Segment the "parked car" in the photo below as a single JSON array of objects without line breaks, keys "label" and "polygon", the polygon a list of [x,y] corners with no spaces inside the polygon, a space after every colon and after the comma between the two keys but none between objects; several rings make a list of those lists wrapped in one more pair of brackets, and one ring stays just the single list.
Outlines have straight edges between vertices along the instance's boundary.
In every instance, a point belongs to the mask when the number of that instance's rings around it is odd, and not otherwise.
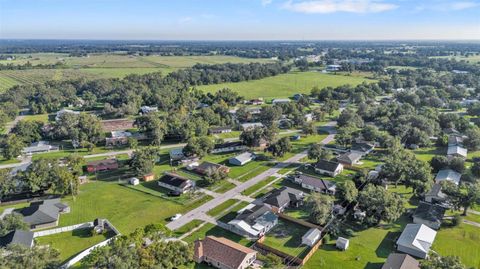
[{"label": "parked car", "polygon": [[182,214],[174,214],[176,215],[172,216],[170,220],[173,221],[178,220],[181,216],[182,218]]}]

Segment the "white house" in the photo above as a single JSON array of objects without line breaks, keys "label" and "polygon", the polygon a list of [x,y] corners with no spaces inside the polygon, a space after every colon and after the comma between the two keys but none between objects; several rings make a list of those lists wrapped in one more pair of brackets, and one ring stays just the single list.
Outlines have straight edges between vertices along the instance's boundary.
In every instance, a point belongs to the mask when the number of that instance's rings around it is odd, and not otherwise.
[{"label": "white house", "polygon": [[229,163],[233,165],[242,166],[248,163],[254,159],[255,158],[255,154],[250,152],[246,152],[236,156],[229,159]]},{"label": "white house", "polygon": [[327,175],[333,177],[337,176],[339,174],[343,171],[343,166],[341,163],[324,160],[319,160],[315,165],[314,167],[316,172],[323,175]]},{"label": "white house", "polygon": [[306,245],[311,247],[315,245],[321,237],[321,231],[316,228],[311,228],[309,231],[302,236],[302,244]]},{"label": "white house", "polygon": [[241,129],[244,131],[252,129],[259,127],[260,128],[264,126],[261,122],[257,122],[253,123],[242,123],[241,125]]},{"label": "white house", "polygon": [[282,98],[284,99],[274,99],[272,100],[272,104],[283,104],[291,102],[291,100],[287,98]]},{"label": "white house", "polygon": [[467,158],[467,153],[468,153],[467,149],[457,145],[455,146],[448,146],[447,155],[450,156],[456,157]]},{"label": "white house", "polygon": [[396,243],[397,245],[397,250],[404,253],[409,254],[415,257],[424,259],[428,257],[428,254],[433,243],[435,239],[437,232],[434,230],[423,224],[407,224],[405,228]]},{"label": "white house", "polygon": [[45,141],[38,141],[40,142],[35,142],[33,143],[28,147],[23,148],[22,151],[23,154],[46,153],[44,152],[58,151],[60,147],[49,145],[49,142]]},{"label": "white house", "polygon": [[142,106],[140,109],[142,114],[146,114],[154,112],[158,112],[158,107],[148,106]]}]

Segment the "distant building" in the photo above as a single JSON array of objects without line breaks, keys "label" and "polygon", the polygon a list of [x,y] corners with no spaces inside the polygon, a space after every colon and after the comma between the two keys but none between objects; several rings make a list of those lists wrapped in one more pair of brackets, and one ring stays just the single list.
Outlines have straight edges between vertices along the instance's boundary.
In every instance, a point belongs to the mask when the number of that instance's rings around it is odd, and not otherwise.
[{"label": "distant building", "polygon": [[255,158],[255,154],[250,152],[245,152],[241,154],[236,156],[229,159],[229,163],[233,165],[242,166],[248,163],[254,159]]},{"label": "distant building", "polygon": [[358,163],[362,157],[362,154],[356,151],[351,151],[341,155],[336,158],[338,162],[345,166],[350,167],[354,166],[354,165],[358,164]]},{"label": "distant building", "polygon": [[105,143],[106,147],[110,147],[127,145],[128,143],[128,138],[131,137],[132,137],[132,133],[131,133],[127,131],[112,131],[111,133],[111,137],[109,137],[105,138]]},{"label": "distant building", "polygon": [[459,157],[463,158],[467,158],[467,153],[468,153],[467,149],[457,145],[458,146],[448,146],[447,155],[448,156]]},{"label": "distant building", "polygon": [[245,131],[253,129],[258,127],[259,128],[264,127],[264,125],[263,124],[259,122],[254,122],[256,123],[242,123],[241,126],[241,130]]},{"label": "distant building", "polygon": [[435,182],[437,183],[441,183],[443,181],[449,181],[454,183],[457,185],[459,185],[461,178],[462,175],[459,173],[451,169],[443,169],[438,172],[435,178]]},{"label": "distant building", "polygon": [[35,142],[33,143],[29,146],[22,149],[22,153],[25,154],[29,154],[44,153],[54,151],[58,151],[59,149],[59,147],[50,145],[49,142],[45,141],[38,141],[40,142]]},{"label": "distant building", "polygon": [[334,182],[322,179],[309,176],[305,175],[296,175],[292,181],[297,184],[301,185],[303,188],[311,190],[317,192],[329,194],[335,194],[336,190],[336,185]]},{"label": "distant building", "polygon": [[287,98],[282,98],[284,99],[274,99],[272,100],[272,104],[283,104],[290,103],[291,101],[291,100]]},{"label": "distant building", "polygon": [[88,163],[87,164],[87,170],[89,173],[96,172],[106,171],[111,170],[115,170],[119,168],[118,161],[115,159],[107,159],[105,160],[92,161]]},{"label": "distant building", "polygon": [[369,154],[374,150],[375,146],[373,143],[364,142],[360,142],[358,143],[354,143],[352,146],[350,150],[353,152],[359,153],[360,154],[364,156]]},{"label": "distant building", "polygon": [[56,113],[55,119],[56,121],[60,120],[61,117],[65,114],[70,114],[79,115],[80,113],[79,111],[75,111],[67,109],[62,109]]},{"label": "distant building", "polygon": [[215,134],[230,133],[232,132],[232,128],[230,127],[213,127],[215,128],[210,128],[209,131],[210,134]]},{"label": "distant building", "polygon": [[433,229],[437,230],[440,228],[446,210],[443,206],[422,202],[420,202],[412,217],[413,217],[413,222],[417,224],[423,224]]},{"label": "distant building", "polygon": [[134,177],[129,179],[129,184],[133,185],[136,186],[134,185],[139,185],[140,182],[138,178]]},{"label": "distant building", "polygon": [[331,161],[323,160],[319,160],[315,165],[314,167],[316,172],[323,175],[327,175],[333,177],[337,176],[339,174],[343,171],[343,165],[340,163]]},{"label": "distant building", "polygon": [[150,106],[142,106],[140,109],[142,114],[146,114],[154,112],[158,112],[158,107]]},{"label": "distant building", "polygon": [[325,70],[329,72],[331,72],[340,71],[342,67],[341,65],[327,65],[326,69]]},{"label": "distant building", "polygon": [[423,224],[407,224],[405,228],[396,243],[398,251],[409,254],[415,257],[424,259],[427,258],[431,248],[434,242],[437,232],[434,230]]},{"label": "distant building", "polygon": [[221,153],[230,152],[247,150],[249,148],[240,141],[235,141],[233,142],[227,142],[220,144],[216,144],[212,150],[211,153]]},{"label": "distant building", "polygon": [[155,174],[153,173],[149,173],[142,176],[143,181],[147,182],[155,180]]},{"label": "distant building", "polygon": [[425,194],[425,201],[429,203],[444,203],[447,197],[441,190],[442,187],[440,183],[435,183],[430,190],[430,191]]},{"label": "distant building", "polygon": [[181,160],[185,158],[185,156],[183,152],[183,148],[177,148],[169,151],[170,160],[175,161]]},{"label": "distant building", "polygon": [[211,170],[220,170],[226,173],[229,173],[230,169],[226,166],[220,164],[209,162],[202,162],[201,164],[193,168],[195,172],[196,172],[202,175],[207,175],[208,171]]},{"label": "distant building", "polygon": [[381,269],[420,269],[420,265],[418,261],[409,255],[408,254],[392,253],[388,256],[387,260]]},{"label": "distant building", "polygon": [[166,188],[175,192],[181,194],[185,193],[191,190],[195,185],[193,181],[186,178],[177,174],[171,173],[165,173],[158,181],[158,185],[162,187]]},{"label": "distant building", "polygon": [[316,228],[311,228],[309,231],[302,236],[302,244],[305,245],[312,247],[313,246],[320,240],[321,236],[321,231]]},{"label": "distant building", "polygon": [[200,263],[204,262],[211,266],[221,269],[242,269],[251,268],[251,266],[256,259],[257,252],[251,249],[234,242],[222,237],[207,236],[202,240],[196,240],[194,246],[194,258],[195,262]]}]

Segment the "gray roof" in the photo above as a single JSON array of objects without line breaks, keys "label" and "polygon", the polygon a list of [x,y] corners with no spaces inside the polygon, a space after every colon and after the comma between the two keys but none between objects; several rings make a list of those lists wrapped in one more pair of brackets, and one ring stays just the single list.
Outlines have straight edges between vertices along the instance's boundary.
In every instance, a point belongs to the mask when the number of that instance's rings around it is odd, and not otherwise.
[{"label": "gray roof", "polygon": [[382,269],[419,269],[419,262],[408,254],[392,253],[388,256],[386,263],[382,266]]},{"label": "gray roof", "polygon": [[282,188],[273,190],[264,196],[264,203],[270,205],[277,207],[282,207],[289,204],[292,201],[298,201],[303,199],[303,193],[302,191],[287,187],[283,186]]},{"label": "gray roof", "polygon": [[445,194],[441,192],[441,188],[442,188],[441,184],[437,183],[435,183],[430,190],[430,191],[425,194],[425,196],[434,196],[440,198],[446,198],[446,196]]},{"label": "gray roof", "polygon": [[354,143],[351,148],[351,150],[362,152],[366,152],[370,151],[374,149],[374,145],[370,143],[365,142],[361,142],[359,143]]},{"label": "gray roof", "polygon": [[460,146],[454,145],[456,146],[448,146],[447,155],[459,155],[465,157],[467,157],[467,149]]},{"label": "gray roof", "polygon": [[59,217],[59,212],[69,206],[60,202],[60,199],[50,199],[41,202],[37,202],[31,203],[29,207],[23,208],[20,212],[24,217],[24,221],[32,226],[50,223],[57,221]]},{"label": "gray roof", "polygon": [[443,181],[450,181],[458,185],[460,183],[461,175],[461,174],[451,169],[443,169],[438,172],[435,178],[435,182],[438,183],[442,182]]},{"label": "gray roof", "polygon": [[230,160],[237,160],[241,163],[247,162],[253,159],[255,155],[255,154],[249,152],[245,152],[243,153],[231,158]]},{"label": "gray roof", "polygon": [[255,205],[254,207],[247,209],[246,209],[239,214],[236,218],[238,220],[242,220],[250,224],[253,224],[256,220],[258,218],[263,215],[267,212],[271,212],[269,208],[263,205]]},{"label": "gray roof", "polygon": [[314,239],[319,237],[321,235],[321,231],[316,228],[312,228],[306,232],[302,237],[302,239],[307,238],[313,241]]},{"label": "gray roof", "polygon": [[423,224],[407,224],[405,228],[396,243],[400,246],[408,248],[428,254],[433,243],[435,239],[437,232],[434,230]]},{"label": "gray roof", "polygon": [[315,168],[331,172],[335,172],[340,165],[341,165],[340,163],[326,160],[320,160],[315,164]]},{"label": "gray roof", "polygon": [[34,233],[29,231],[19,230],[14,230],[16,231],[11,231],[11,232],[2,237],[0,237],[0,246],[5,247],[11,244],[16,244],[23,245],[29,247],[31,247],[32,243],[33,243]]},{"label": "gray roof", "polygon": [[307,185],[315,187],[325,191],[327,190],[331,190],[336,188],[336,184],[332,181],[322,179],[308,176],[306,175],[300,175],[296,177],[301,180],[301,183]]},{"label": "gray roof", "polygon": [[419,206],[418,206],[413,215],[413,217],[419,218],[440,224],[444,216],[446,210],[444,207],[437,205],[424,202],[420,202]]},{"label": "gray roof", "polygon": [[356,152],[347,152],[337,157],[337,160],[341,162],[352,164],[357,162],[361,159],[362,155],[360,153]]}]

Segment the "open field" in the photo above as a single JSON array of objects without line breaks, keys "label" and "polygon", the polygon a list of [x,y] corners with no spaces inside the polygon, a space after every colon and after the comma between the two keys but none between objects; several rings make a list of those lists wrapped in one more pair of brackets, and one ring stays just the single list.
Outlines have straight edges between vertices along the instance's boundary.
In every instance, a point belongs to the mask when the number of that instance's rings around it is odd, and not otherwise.
[{"label": "open field", "polygon": [[206,85],[198,87],[200,89],[206,92],[215,92],[223,88],[230,88],[246,98],[256,98],[261,97],[268,99],[283,97],[290,97],[296,93],[310,93],[311,89],[315,86],[322,88],[329,86],[335,87],[347,84],[356,85],[360,84],[363,82],[373,82],[374,80],[361,77],[327,74],[316,72],[292,72],[287,74],[283,74],[258,80],[234,83],[227,83],[212,85]]},{"label": "open field", "polygon": [[458,61],[465,61],[469,63],[476,64],[480,63],[480,55],[474,55],[472,56],[467,57],[463,56],[440,56],[430,57],[433,58],[437,58],[450,59],[454,59]]},{"label": "open field", "polygon": [[271,230],[266,234],[263,244],[276,249],[290,255],[295,256],[302,258],[308,253],[309,247],[305,245],[302,245],[302,236],[310,229],[308,228],[279,218],[277,225]]},{"label": "open field", "polygon": [[24,84],[30,85],[44,82],[50,80],[59,80],[83,78],[87,79],[108,78],[122,78],[130,74],[143,74],[155,72],[160,72],[167,74],[181,68],[191,67],[197,63],[208,64],[235,63],[266,62],[272,62],[272,60],[266,59],[253,59],[230,56],[138,56],[118,54],[93,54],[88,57],[70,57],[66,54],[54,53],[40,53],[36,54],[28,54],[16,55],[17,59],[11,61],[1,60],[0,64],[24,64],[29,62],[33,65],[63,63],[67,68],[55,69],[4,70],[0,70],[0,91],[7,89],[15,85]]},{"label": "open field", "polygon": [[96,235],[91,235],[91,229],[79,229],[68,232],[64,232],[52,235],[45,236],[36,238],[36,244],[41,246],[46,245],[58,250],[59,250],[60,254],[60,259],[63,261],[67,261],[75,255],[82,251],[99,243],[115,235],[111,233]]},{"label": "open field", "polygon": [[457,227],[443,227],[439,230],[432,248],[441,255],[447,255],[458,256],[464,264],[473,268],[480,268],[480,246],[479,242],[480,238],[480,228],[464,224]]},{"label": "open field", "polygon": [[187,204],[164,199],[150,194],[123,186],[115,182],[94,181],[81,186],[80,193],[76,196],[74,201],[71,196],[62,199],[71,206],[71,213],[62,215],[60,219],[59,226],[66,226],[85,222],[92,221],[96,218],[106,218],[123,233],[127,234],[148,224],[155,223],[166,223],[171,216],[177,213],[183,213],[196,207],[204,202],[210,197],[206,196],[201,200],[194,200]]}]

